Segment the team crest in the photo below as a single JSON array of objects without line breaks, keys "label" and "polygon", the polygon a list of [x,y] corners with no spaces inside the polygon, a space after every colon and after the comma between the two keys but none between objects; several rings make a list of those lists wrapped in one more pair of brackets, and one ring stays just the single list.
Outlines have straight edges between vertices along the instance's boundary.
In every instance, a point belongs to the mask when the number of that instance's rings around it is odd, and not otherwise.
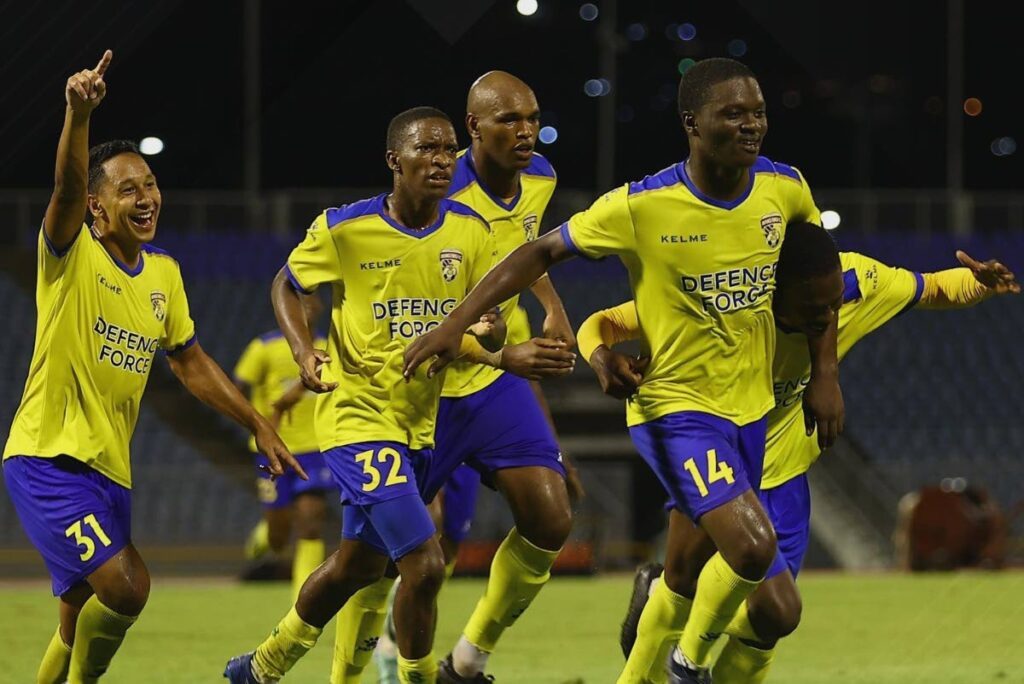
[{"label": "team crest", "polygon": [[463,259],[463,253],[456,249],[443,249],[440,253],[440,260],[442,276],[445,282],[450,282],[454,281],[458,274],[459,266]]},{"label": "team crest", "polygon": [[761,218],[760,222],[768,247],[773,249],[778,246],[781,240],[781,228],[783,224],[783,219],[781,215],[777,214],[769,214]]},{"label": "team crest", "polygon": [[538,219],[536,214],[530,214],[524,218],[523,225],[526,241],[530,242],[537,238],[537,229]]},{"label": "team crest", "polygon": [[153,291],[151,294],[151,301],[156,319],[160,322],[164,321],[166,314],[166,296],[161,291]]}]

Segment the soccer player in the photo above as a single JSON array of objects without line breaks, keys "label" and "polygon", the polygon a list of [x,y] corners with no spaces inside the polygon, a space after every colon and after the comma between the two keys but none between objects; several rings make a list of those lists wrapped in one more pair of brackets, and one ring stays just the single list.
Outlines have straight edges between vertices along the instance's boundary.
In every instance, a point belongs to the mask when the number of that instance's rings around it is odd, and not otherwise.
[{"label": "soccer player", "polygon": [[[759,585],[776,555],[776,538],[754,490],[760,484],[765,434],[765,415],[773,404],[770,361],[775,342],[775,328],[770,306],[775,266],[787,223],[796,220],[818,220],[818,211],[799,171],[758,156],[767,129],[764,100],[756,79],[746,66],[726,58],[698,62],[680,79],[679,110],[690,147],[690,158],[643,180],[611,191],[557,230],[514,251],[438,326],[407,347],[405,373],[412,374],[424,362],[436,356],[427,373],[437,372],[457,357],[462,328],[482,313],[530,284],[553,264],[579,254],[595,258],[616,253],[627,267],[642,326],[651,348],[651,362],[638,391],[627,407],[632,439],[680,509],[709,533],[718,551],[705,566],[693,598],[680,595],[683,579],[669,557],[664,580],[679,599],[662,607],[686,629],[669,663],[674,681],[697,682],[708,679],[713,646],[746,597]],[[835,326],[810,342],[814,369],[804,401],[824,444],[831,444],[842,425],[842,405],[835,358]]]},{"label": "soccer player", "polygon": [[[810,503],[806,472],[822,452],[816,441],[805,434],[799,403],[811,370],[804,335],[819,334],[834,315],[839,315],[838,352],[841,360],[858,341],[911,307],[945,309],[974,305],[994,295],[1021,293],[1013,274],[998,261],[979,262],[962,252],[956,254],[963,267],[923,275],[887,265],[857,253],[837,253],[830,237],[810,224],[790,224],[780,256],[773,307],[780,334],[772,366],[776,405],[768,415],[767,445],[760,497],[779,538],[779,555],[764,581],[749,597],[725,631],[730,637],[715,665],[713,675],[715,684],[758,684],[766,679],[778,640],[795,630],[799,622],[802,602],[795,583],[809,541]],[[636,360],[611,350],[614,344],[642,336],[634,302],[627,303],[592,315],[579,329],[580,351],[593,367],[605,392],[621,398],[633,394],[639,379]],[[674,641],[657,622],[657,612],[642,611],[650,595],[665,590],[657,580],[658,565],[641,567],[623,632],[623,652],[640,667],[649,662],[647,673],[633,681],[656,682],[665,680],[657,654]],[[672,524],[686,531],[686,544],[672,550],[692,556],[678,561],[694,567],[692,578],[712,550],[704,533],[673,511]]]},{"label": "soccer player", "polygon": [[[272,298],[279,323],[308,388],[321,394],[316,406],[316,432],[325,460],[343,494],[343,537],[338,549],[304,582],[294,607],[255,652],[231,659],[224,673],[232,682],[265,684],[278,681],[315,643],[325,625],[359,590],[381,586],[390,559],[404,578],[397,593],[395,610],[400,682],[436,682],[438,664],[432,653],[437,593],[444,579],[444,562],[433,524],[417,485],[431,465],[434,425],[444,377],[423,374],[403,380],[401,355],[410,339],[437,325],[493,264],[494,248],[487,222],[466,206],[445,198],[451,182],[458,148],[453,126],[443,111],[421,106],[397,115],[388,126],[386,161],[393,174],[393,191],[320,214],[273,283]],[[327,351],[316,350],[299,296],[325,284],[332,285],[333,311]],[[504,344],[504,325],[488,322],[473,330],[492,352]]]},{"label": "soccer player", "polygon": [[[250,440],[249,449],[254,453],[257,467],[257,495],[264,508],[264,518],[253,530],[246,545],[247,556],[254,560],[267,553],[281,554],[288,543],[294,526],[297,538],[292,563],[293,600],[306,577],[325,559],[323,528],[327,510],[325,495],[335,489],[333,478],[319,450],[314,427],[315,397],[298,382],[296,368],[289,345],[278,329],[254,338],[245,348],[234,369],[235,383],[261,414],[275,424],[281,438],[310,477],[305,481],[290,473],[276,479],[267,471],[267,458],[259,453],[254,440]],[[311,295],[302,297],[316,348],[326,348],[326,339],[313,330],[323,310],[321,298]],[[277,403],[297,383],[298,397],[282,415],[277,413]]]},{"label": "soccer player", "polygon": [[[51,576],[53,592],[60,600],[60,621],[40,665],[36,681],[44,684],[96,682],[106,671],[114,655],[148,600],[150,581],[147,568],[131,541],[131,479],[129,444],[154,356],[164,349],[175,374],[192,394],[251,430],[274,475],[283,474],[282,462],[302,472],[268,422],[256,412],[198,343],[177,261],[152,245],[162,203],[155,177],[133,142],[113,141],[88,149],[90,115],[107,94],[104,76],[113,56],[108,49],[95,68],[75,73],[65,83],[66,113],[57,152],[55,185],[38,240],[36,341],[25,389],[3,453],[4,480],[26,533],[42,556]],[[91,228],[81,222],[87,208],[93,219]]]},{"label": "soccer player", "polygon": [[[507,346],[495,355],[480,353],[448,369],[439,411],[435,457],[443,461],[432,468],[425,494],[428,502],[443,482],[443,546],[450,574],[459,545],[469,531],[481,475],[508,500],[516,523],[493,559],[488,585],[458,642],[440,665],[439,681],[456,684],[488,681],[483,670],[501,635],[524,612],[550,577],[550,570],[571,529],[572,515],[566,479],[576,497],[583,490],[573,468],[564,463],[539,386],[509,372],[524,355],[537,358],[537,368],[566,373],[573,368],[575,338],[561,301],[549,278],[544,274],[529,286],[546,311],[542,338],[531,339],[529,323],[516,295],[501,306],[509,311]],[[468,90],[466,124],[473,143],[459,155],[448,196],[470,206],[490,223],[500,259],[535,238],[557,180],[551,164],[535,150],[540,123],[540,108],[533,90],[516,76],[494,70],[478,78]],[[337,633],[339,640],[362,642],[374,636],[353,630],[356,624],[368,625],[362,620]],[[391,667],[378,656],[378,669]],[[338,645],[336,655],[351,651]]]}]

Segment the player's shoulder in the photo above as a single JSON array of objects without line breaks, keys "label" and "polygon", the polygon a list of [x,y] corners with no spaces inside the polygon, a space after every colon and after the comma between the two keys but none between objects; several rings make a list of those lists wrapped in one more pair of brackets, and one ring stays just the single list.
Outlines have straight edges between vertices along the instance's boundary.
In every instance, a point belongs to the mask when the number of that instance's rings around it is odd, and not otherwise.
[{"label": "player's shoulder", "polygon": [[181,267],[179,261],[168,251],[152,244],[145,244],[142,248],[144,259],[148,262],[145,267],[152,267],[160,270],[163,275],[172,278],[181,278]]},{"label": "player's shoulder", "polygon": [[533,152],[530,163],[521,173],[528,176],[536,176],[556,180],[557,176],[555,169],[548,159],[539,153]]},{"label": "player's shoulder", "polygon": [[328,229],[338,228],[344,224],[379,215],[385,195],[381,194],[376,196],[357,201],[352,203],[326,209],[317,219],[323,221],[323,226]]},{"label": "player's shoulder", "polygon": [[795,167],[791,165],[773,160],[763,156],[759,156],[754,164],[753,169],[755,176],[770,177],[783,181],[795,182],[801,186],[804,186],[804,180],[799,170]]},{"label": "player's shoulder", "polygon": [[490,226],[487,220],[472,208],[465,204],[453,199],[447,198],[442,201],[441,210],[445,213],[446,217],[451,217],[457,220],[464,220],[479,226],[486,232],[490,232]]},{"label": "player's shoulder", "polygon": [[469,147],[459,152],[456,161],[451,181],[448,192],[448,196],[450,197],[462,192],[474,184],[477,180],[475,172],[472,165]]},{"label": "player's shoulder", "polygon": [[678,162],[655,173],[646,176],[641,180],[628,183],[626,187],[626,193],[631,200],[647,197],[662,191],[674,189],[685,184],[685,177],[684,162]]}]

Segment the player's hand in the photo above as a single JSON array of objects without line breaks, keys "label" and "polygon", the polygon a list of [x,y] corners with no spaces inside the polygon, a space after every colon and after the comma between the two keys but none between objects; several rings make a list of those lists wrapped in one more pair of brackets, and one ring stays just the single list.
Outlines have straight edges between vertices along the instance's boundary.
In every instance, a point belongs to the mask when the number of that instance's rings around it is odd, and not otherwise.
[{"label": "player's hand", "polygon": [[625,399],[633,395],[637,390],[643,379],[643,374],[649,364],[649,357],[634,358],[611,350],[607,346],[601,345],[591,355],[590,364],[597,376],[603,392],[608,395],[618,399]]},{"label": "player's hand", "polygon": [[837,375],[831,374],[812,376],[803,396],[803,405],[806,434],[811,437],[817,427],[819,449],[825,449],[833,445],[844,429],[845,409],[843,398]]},{"label": "player's hand", "polygon": [[563,463],[566,473],[566,484],[571,504],[575,506],[581,502],[586,496],[586,492],[584,488],[577,467],[563,456]]},{"label": "player's hand", "polygon": [[482,346],[489,351],[496,352],[501,349],[507,334],[507,324],[498,312],[490,312],[481,316],[478,322],[469,327],[467,333],[475,336]]},{"label": "player's hand", "polygon": [[957,250],[956,256],[960,263],[971,269],[976,280],[995,294],[1021,294],[1021,285],[1015,278],[1014,274],[1004,265],[998,261],[993,259],[983,262],[979,262],[963,251]]},{"label": "player's hand", "polygon": [[267,421],[263,420],[259,424],[254,433],[257,448],[260,453],[266,456],[269,462],[267,469],[273,479],[284,474],[285,466],[292,469],[304,480],[308,480],[308,476],[274,430]]},{"label": "player's hand", "polygon": [[65,92],[67,104],[77,114],[90,114],[106,95],[106,85],[103,77],[112,60],[112,50],[106,50],[95,68],[81,71],[73,75],[67,80]]},{"label": "player's hand", "polygon": [[555,377],[562,377],[571,373],[575,368],[576,355],[568,350],[569,345],[565,341],[543,338],[534,338],[525,342],[504,347],[501,352],[500,368],[521,377],[531,380],[539,380]]},{"label": "player's hand", "polygon": [[544,337],[553,340],[558,340],[562,341],[566,344],[566,348],[570,349],[576,346],[576,340],[575,335],[564,308],[559,307],[558,309],[547,314],[544,320],[542,329]]},{"label": "player's hand", "polygon": [[407,382],[411,380],[418,368],[427,361],[434,359],[428,368],[427,377],[432,378],[445,367],[459,357],[460,345],[462,338],[463,332],[449,323],[450,319],[446,319],[440,325],[412,341],[406,348],[404,354],[403,376]]},{"label": "player's hand", "polygon": [[327,393],[337,388],[338,383],[334,382],[328,383],[321,379],[321,370],[323,365],[331,363],[331,359],[325,350],[311,349],[299,360],[301,380],[304,386],[315,393]]}]

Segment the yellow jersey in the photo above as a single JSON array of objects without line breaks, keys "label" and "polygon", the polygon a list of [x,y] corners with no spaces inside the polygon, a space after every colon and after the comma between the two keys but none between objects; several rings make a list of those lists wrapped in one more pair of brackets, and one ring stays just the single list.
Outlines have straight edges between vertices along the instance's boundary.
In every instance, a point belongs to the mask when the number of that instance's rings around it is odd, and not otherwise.
[{"label": "yellow jersey", "polygon": [[38,244],[36,299],[37,319],[34,350],[23,396],[12,425],[2,458],[17,456],[53,457],[63,455],[79,460],[124,487],[131,487],[129,445],[154,357],[159,348],[172,354],[190,346],[196,338],[178,263],[159,248],[145,245],[136,268],[130,268],[113,257],[85,224],[71,244],[62,250],[56,250],[41,229]]},{"label": "yellow jersey", "polygon": [[[816,436],[808,437],[805,432],[802,405],[802,395],[810,379],[811,365],[805,336],[801,333],[787,333],[780,330],[773,365],[775,407],[768,415],[768,431],[762,485],[764,489],[776,487],[808,470],[820,454]],[[841,259],[845,288],[839,319],[838,340],[838,359],[843,359],[854,344],[894,317],[917,303],[924,289],[924,280],[921,274],[889,266],[861,254],[842,252]]]},{"label": "yellow jersey", "polygon": [[642,343],[653,358],[638,392],[627,402],[627,422],[632,427],[678,411],[702,411],[743,425],[763,417],[773,406],[771,364],[775,346],[775,329],[771,306],[777,260],[787,224],[795,219],[820,223],[820,215],[807,185],[797,169],[760,157],[750,170],[746,192],[729,203],[705,196],[690,179],[683,161],[643,180],[611,191],[560,227],[567,247],[589,258],[618,255],[627,268],[638,311]]},{"label": "yellow jersey", "polygon": [[[281,331],[275,330],[253,339],[244,350],[234,369],[234,377],[251,387],[251,403],[261,415],[269,418],[273,413],[273,404],[300,379],[299,369],[294,360],[288,343]],[[316,394],[308,392],[283,418],[278,430],[279,435],[292,454],[303,454],[319,450],[314,425]],[[316,348],[325,349],[327,340],[321,335],[317,335],[313,341]],[[249,447],[252,452],[257,452],[255,438],[250,436]]]},{"label": "yellow jersey", "polygon": [[340,385],[332,392],[319,395],[314,416],[320,451],[350,444],[371,441],[397,441],[413,449],[430,448],[444,374],[427,380],[425,364],[408,383],[402,376],[403,352],[410,341],[437,326],[494,264],[494,248],[488,223],[472,209],[449,199],[441,200],[437,222],[422,230],[407,229],[387,215],[384,194],[324,212],[314,221],[302,243],[290,255],[286,268],[293,285],[307,293],[326,282],[332,284],[332,323],[326,350],[333,361],[322,368],[321,378]]},{"label": "yellow jersey", "polygon": [[[520,173],[519,193],[509,203],[492,194],[477,175],[470,148],[460,152],[449,193],[449,197],[469,206],[490,223],[498,260],[502,259],[522,245],[537,238],[544,213],[555,189],[557,180],[556,174],[550,163],[538,153],[534,153],[528,167]],[[463,397],[484,389],[497,379],[504,371],[476,363],[454,362],[448,370],[442,395],[446,397]],[[519,344],[532,338],[529,322],[524,310],[517,306],[517,295],[500,307],[507,312],[507,333],[506,344]]]}]

